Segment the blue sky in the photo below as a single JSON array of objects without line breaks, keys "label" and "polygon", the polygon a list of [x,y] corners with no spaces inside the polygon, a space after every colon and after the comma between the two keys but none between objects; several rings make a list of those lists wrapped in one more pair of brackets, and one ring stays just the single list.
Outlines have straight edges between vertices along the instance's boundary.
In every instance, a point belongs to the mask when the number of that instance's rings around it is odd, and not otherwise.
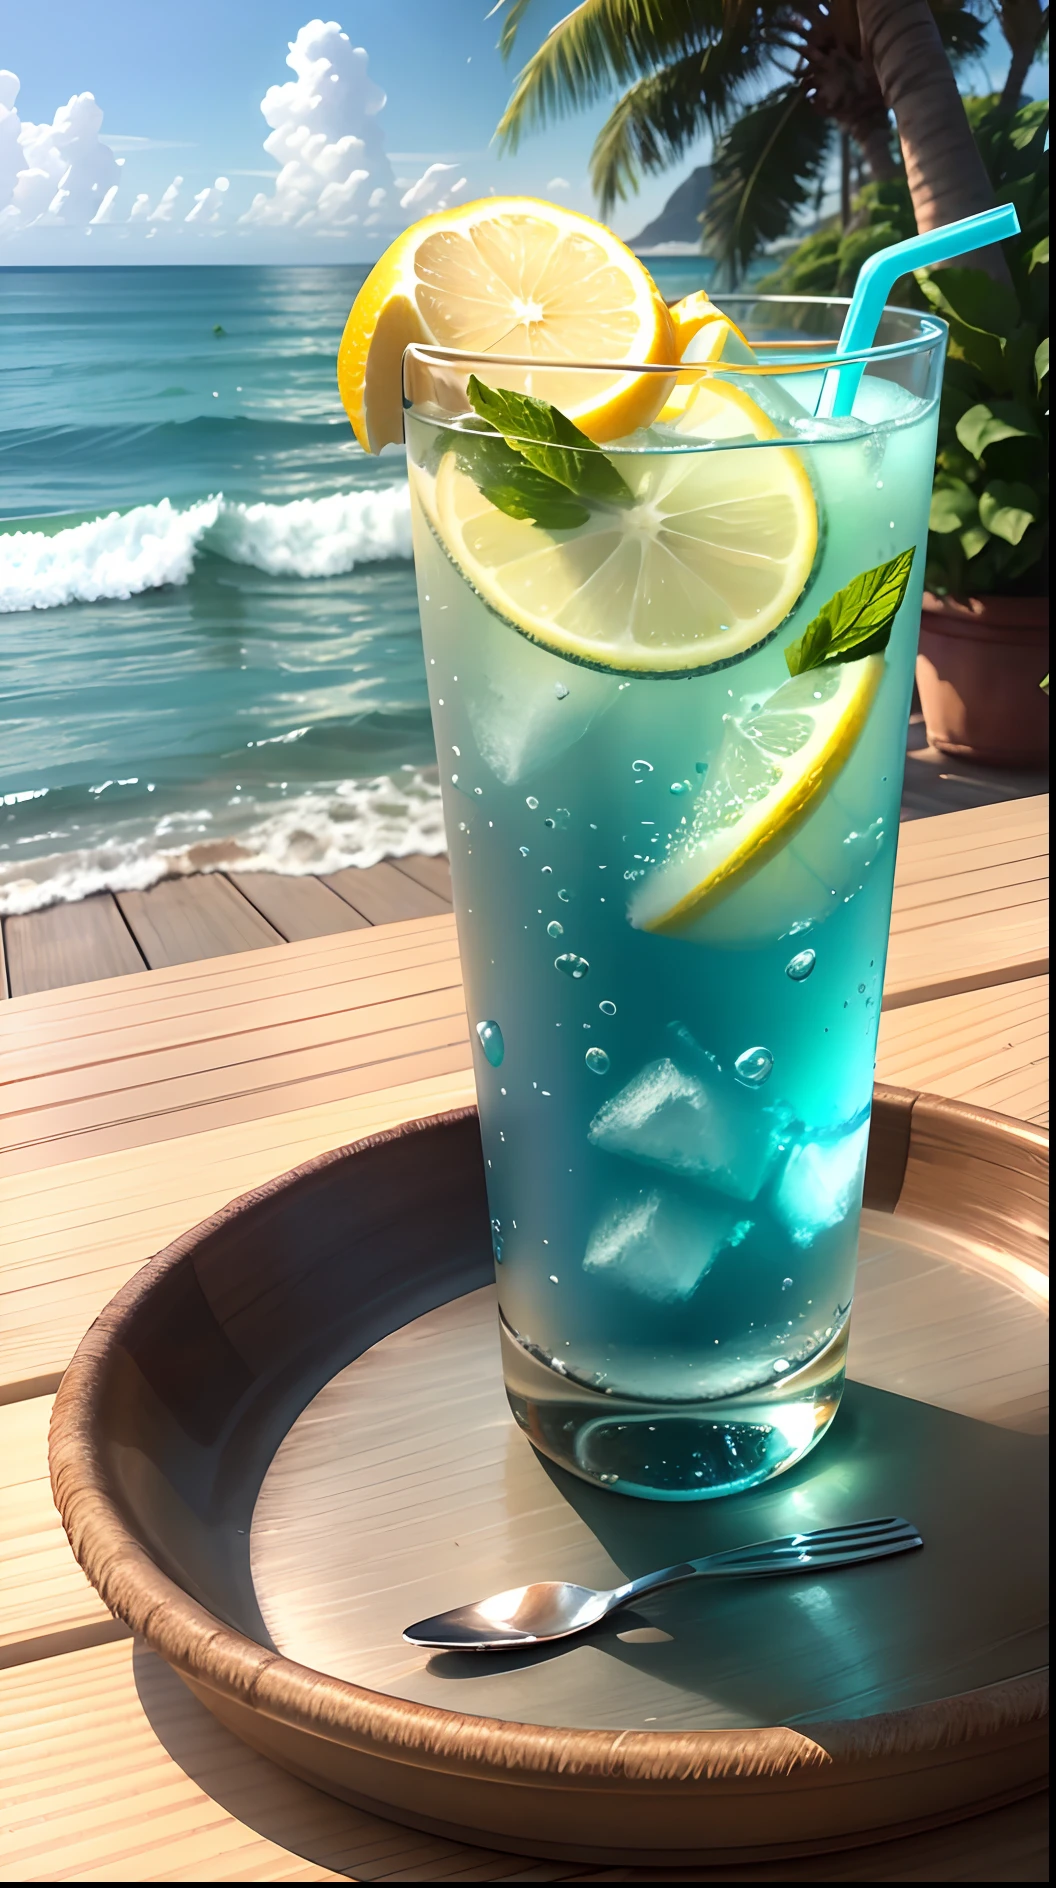
[{"label": "blue sky", "polygon": [[[104,114],[98,139],[124,159],[113,217],[124,224],[136,194],[143,196],[141,217],[155,213],[156,259],[173,240],[196,196],[221,175],[229,181],[226,196],[213,195],[202,207],[195,238],[210,218],[216,225],[210,259],[233,259],[231,225],[257,192],[269,193],[277,162],[261,148],[268,129],[259,107],[267,87],[290,81],[286,45],[312,17],[310,6],[278,0],[182,0],[174,8],[132,0],[85,6],[84,0],[35,0],[35,5],[9,11],[0,60],[22,80],[16,107],[23,121],[48,122],[72,94],[90,91]],[[499,21],[486,19],[488,0],[342,0],[333,12],[353,45],[366,49],[370,79],[388,95],[378,120],[391,166],[390,203],[434,161],[454,164],[447,181],[466,175],[464,198],[494,190],[550,194],[585,210],[593,207],[586,178],[589,150],[607,107],[574,117],[526,140],[516,158],[500,158],[489,142],[516,68],[504,67],[495,46]],[[613,216],[617,230],[630,235],[657,210],[680,178],[709,155],[704,147],[677,171],[644,185],[641,195]],[[17,260],[60,260],[76,235],[78,260],[88,260],[82,227],[20,230]],[[525,53],[568,8],[569,0],[536,0],[523,41]],[[369,231],[344,229],[340,256],[369,259],[381,244]],[[237,239],[239,260],[265,255],[277,232],[263,228]],[[115,260],[116,225],[96,231],[95,260]],[[176,176],[182,178],[172,217],[156,216],[158,201]],[[1001,81],[1007,58],[997,38],[987,62],[992,83]],[[318,256],[320,232],[294,237],[286,230],[280,240],[302,243]],[[980,72],[972,89],[983,89],[986,79]],[[35,257],[23,251],[35,237]],[[338,259],[331,241],[326,259]]]}]

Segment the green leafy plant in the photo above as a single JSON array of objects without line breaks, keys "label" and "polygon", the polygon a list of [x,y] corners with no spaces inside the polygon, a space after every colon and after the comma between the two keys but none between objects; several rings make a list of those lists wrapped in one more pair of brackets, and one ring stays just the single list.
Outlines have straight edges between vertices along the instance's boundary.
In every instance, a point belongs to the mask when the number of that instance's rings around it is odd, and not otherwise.
[{"label": "green leafy plant", "polygon": [[842,663],[881,653],[887,646],[897,611],[904,600],[915,555],[916,546],[899,553],[895,558],[862,573],[834,595],[810,623],[802,636],[785,648],[785,660],[792,677],[834,663]]},{"label": "green leafy plant", "polygon": [[920,287],[930,305],[950,324],[950,341],[941,406],[935,483],[931,510],[926,583],[938,595],[1046,594],[1048,586],[1048,108],[1042,101],[1022,109],[1010,119],[995,111],[983,116],[974,129],[1001,200],[1015,202],[1023,235],[1007,249],[1012,286],[997,283],[977,270],[952,268],[920,272]]}]

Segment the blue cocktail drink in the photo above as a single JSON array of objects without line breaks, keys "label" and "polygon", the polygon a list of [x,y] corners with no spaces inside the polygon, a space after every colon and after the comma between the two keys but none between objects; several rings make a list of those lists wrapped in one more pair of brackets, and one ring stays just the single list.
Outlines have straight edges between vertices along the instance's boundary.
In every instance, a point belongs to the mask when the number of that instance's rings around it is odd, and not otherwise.
[{"label": "blue cocktail drink", "polygon": [[[927,318],[889,313],[849,419],[815,419],[836,310],[759,304],[748,312],[748,349],[670,381],[653,424],[603,446],[611,482],[559,427],[591,373],[412,349],[405,384],[418,587],[484,1141],[507,1386],[516,1418],[539,1448],[578,1474],[613,1489],[664,1499],[705,1498],[754,1484],[797,1461],[833,1420],[843,1384],[933,462],[943,331]],[[555,426],[552,460],[579,512],[529,518],[509,465],[537,427]]]}]

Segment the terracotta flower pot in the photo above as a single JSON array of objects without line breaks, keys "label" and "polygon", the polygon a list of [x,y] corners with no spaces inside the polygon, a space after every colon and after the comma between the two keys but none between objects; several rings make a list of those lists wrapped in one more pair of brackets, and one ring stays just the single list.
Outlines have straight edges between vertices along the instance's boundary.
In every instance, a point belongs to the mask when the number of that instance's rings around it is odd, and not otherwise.
[{"label": "terracotta flower pot", "polygon": [[986,764],[1027,769],[1045,765],[1048,752],[1048,698],[1039,685],[1048,671],[1048,598],[1025,597],[939,598],[925,591],[916,677],[929,743],[939,751]]}]

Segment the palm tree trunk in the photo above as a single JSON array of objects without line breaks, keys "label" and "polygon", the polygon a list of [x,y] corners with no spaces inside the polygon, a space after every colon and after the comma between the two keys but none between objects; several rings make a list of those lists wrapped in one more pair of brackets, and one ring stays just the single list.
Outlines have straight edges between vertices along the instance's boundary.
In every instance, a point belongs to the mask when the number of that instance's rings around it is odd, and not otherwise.
[{"label": "palm tree trunk", "polygon": [[1036,48],[1032,43],[1013,45],[1011,61],[999,102],[999,109],[1003,116],[1011,116],[1018,106],[1024,83],[1033,61]]},{"label": "palm tree trunk", "polygon": [[[874,65],[884,99],[895,118],[918,229],[927,231],[993,206],[993,191],[971,130],[928,0],[856,0],[863,43]],[[970,262],[998,279],[1008,280],[1007,266],[998,246],[974,251]]]},{"label": "palm tree trunk", "polygon": [[890,135],[886,124],[877,124],[864,131],[856,131],[856,136],[871,180],[875,182],[891,181],[898,173],[891,147]]},{"label": "palm tree trunk", "polygon": [[839,136],[840,158],[840,225],[842,233],[846,233],[850,227],[851,217],[851,163],[850,140],[847,132],[842,129]]}]

